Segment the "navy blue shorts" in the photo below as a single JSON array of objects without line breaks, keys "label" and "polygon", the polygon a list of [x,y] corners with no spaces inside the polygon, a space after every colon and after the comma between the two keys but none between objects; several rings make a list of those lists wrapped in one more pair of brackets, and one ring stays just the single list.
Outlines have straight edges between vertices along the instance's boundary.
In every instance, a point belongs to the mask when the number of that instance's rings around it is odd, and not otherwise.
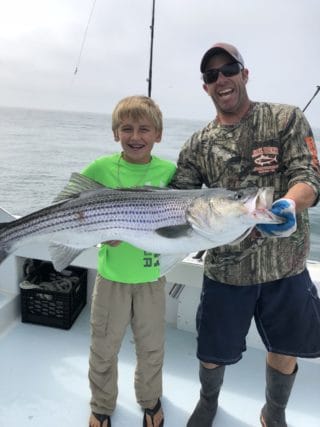
[{"label": "navy blue shorts", "polygon": [[254,317],[258,331],[265,346],[268,351],[281,354],[307,358],[315,358],[320,356],[320,300],[315,286],[310,279],[309,273],[306,269],[301,274],[275,281],[251,286],[239,286],[223,284],[212,280],[204,276],[201,298],[197,314],[198,347],[197,356],[201,361],[223,365],[234,364],[242,358],[242,354],[246,349],[246,338],[252,318]]}]

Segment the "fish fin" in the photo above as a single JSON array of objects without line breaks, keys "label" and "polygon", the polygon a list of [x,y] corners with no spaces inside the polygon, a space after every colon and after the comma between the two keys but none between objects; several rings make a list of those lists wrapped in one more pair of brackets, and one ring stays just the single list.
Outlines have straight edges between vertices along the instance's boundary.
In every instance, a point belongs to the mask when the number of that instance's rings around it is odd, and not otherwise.
[{"label": "fish fin", "polygon": [[172,239],[181,237],[186,236],[191,233],[192,227],[188,224],[181,224],[179,225],[162,227],[155,230],[155,232],[159,235],[163,237],[170,238]]},{"label": "fish fin", "polygon": [[49,247],[49,251],[51,260],[56,271],[60,272],[70,265],[75,258],[80,255],[84,248],[79,249],[74,247],[57,242],[50,242]]},{"label": "fish fin", "polygon": [[172,191],[172,189],[165,187],[160,187],[148,185],[144,185],[146,186],[135,186],[127,188],[128,187],[117,188],[116,190],[121,191],[125,191],[144,192],[163,191]]},{"label": "fish fin", "polygon": [[0,265],[10,254],[10,249],[7,247],[3,245],[1,245],[0,248]]},{"label": "fish fin", "polygon": [[180,262],[188,256],[189,255],[185,253],[183,254],[160,254],[159,257],[159,262],[160,276],[164,275],[170,271],[176,264]]},{"label": "fish fin", "polygon": [[106,188],[105,186],[79,173],[72,173],[68,183],[58,195],[57,195],[53,201],[53,203],[56,203],[70,199],[79,197],[81,193],[95,190],[99,189]]},{"label": "fish fin", "polygon": [[[0,264],[9,256],[12,251],[11,249],[11,245],[8,245],[3,243],[1,244],[0,245]],[[8,226],[8,222],[4,222],[0,223],[0,230],[4,229]]]},{"label": "fish fin", "polygon": [[10,222],[16,219],[16,217],[11,214],[7,211],[1,207],[0,208],[0,215],[3,222],[4,223],[0,223],[0,229],[2,225],[8,222]]}]

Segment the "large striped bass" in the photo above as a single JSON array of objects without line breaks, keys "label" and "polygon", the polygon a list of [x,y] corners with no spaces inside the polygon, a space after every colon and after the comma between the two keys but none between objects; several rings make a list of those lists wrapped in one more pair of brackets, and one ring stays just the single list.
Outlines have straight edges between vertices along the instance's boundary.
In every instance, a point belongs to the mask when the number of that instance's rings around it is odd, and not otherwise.
[{"label": "large striped bass", "polygon": [[69,183],[56,199],[52,205],[10,222],[0,224],[0,263],[20,246],[33,241],[48,241],[51,260],[56,270],[61,271],[71,263],[83,250],[103,242],[114,240],[126,241],[146,251],[160,254],[160,271],[163,275],[178,261],[190,253],[240,241],[246,236],[257,223],[278,223],[282,221],[269,211],[272,202],[273,188],[249,188],[235,192],[219,188],[209,189],[182,190],[146,188],[122,189],[109,189],[83,175],[74,173],[71,177]]}]

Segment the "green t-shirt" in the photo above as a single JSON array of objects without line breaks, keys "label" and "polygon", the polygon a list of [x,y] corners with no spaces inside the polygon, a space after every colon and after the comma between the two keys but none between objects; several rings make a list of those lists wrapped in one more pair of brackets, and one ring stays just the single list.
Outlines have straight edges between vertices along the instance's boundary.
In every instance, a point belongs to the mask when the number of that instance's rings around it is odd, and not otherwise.
[{"label": "green t-shirt", "polygon": [[[82,174],[110,188],[133,187],[147,185],[162,187],[167,186],[175,172],[176,166],[172,162],[153,156],[151,162],[147,164],[136,164],[127,162],[122,158],[120,153],[109,156],[103,156],[97,159],[87,166],[82,172]],[[158,262],[158,254],[148,253],[126,242],[122,242],[119,246],[114,247],[104,244],[100,247],[98,258],[98,271],[101,276],[109,280],[125,283],[142,283],[151,282],[156,280],[160,277]]]}]

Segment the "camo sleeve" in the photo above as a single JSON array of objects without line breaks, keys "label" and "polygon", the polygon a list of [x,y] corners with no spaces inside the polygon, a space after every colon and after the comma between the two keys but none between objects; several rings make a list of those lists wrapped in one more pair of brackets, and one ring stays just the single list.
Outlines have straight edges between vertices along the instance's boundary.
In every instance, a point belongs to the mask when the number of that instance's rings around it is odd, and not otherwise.
[{"label": "camo sleeve", "polygon": [[283,132],[282,141],[283,163],[287,169],[286,173],[288,177],[288,186],[289,188],[298,183],[305,183],[311,186],[317,196],[315,204],[319,201],[320,175],[320,169],[316,146],[310,126],[305,117],[300,109],[297,108],[293,110],[291,115]]},{"label": "camo sleeve", "polygon": [[170,188],[184,189],[201,188],[204,181],[203,176],[201,172],[201,167],[200,160],[202,156],[199,152],[199,133],[194,133],[187,141],[180,152],[177,163],[177,169],[175,174],[173,178],[170,183]]}]

